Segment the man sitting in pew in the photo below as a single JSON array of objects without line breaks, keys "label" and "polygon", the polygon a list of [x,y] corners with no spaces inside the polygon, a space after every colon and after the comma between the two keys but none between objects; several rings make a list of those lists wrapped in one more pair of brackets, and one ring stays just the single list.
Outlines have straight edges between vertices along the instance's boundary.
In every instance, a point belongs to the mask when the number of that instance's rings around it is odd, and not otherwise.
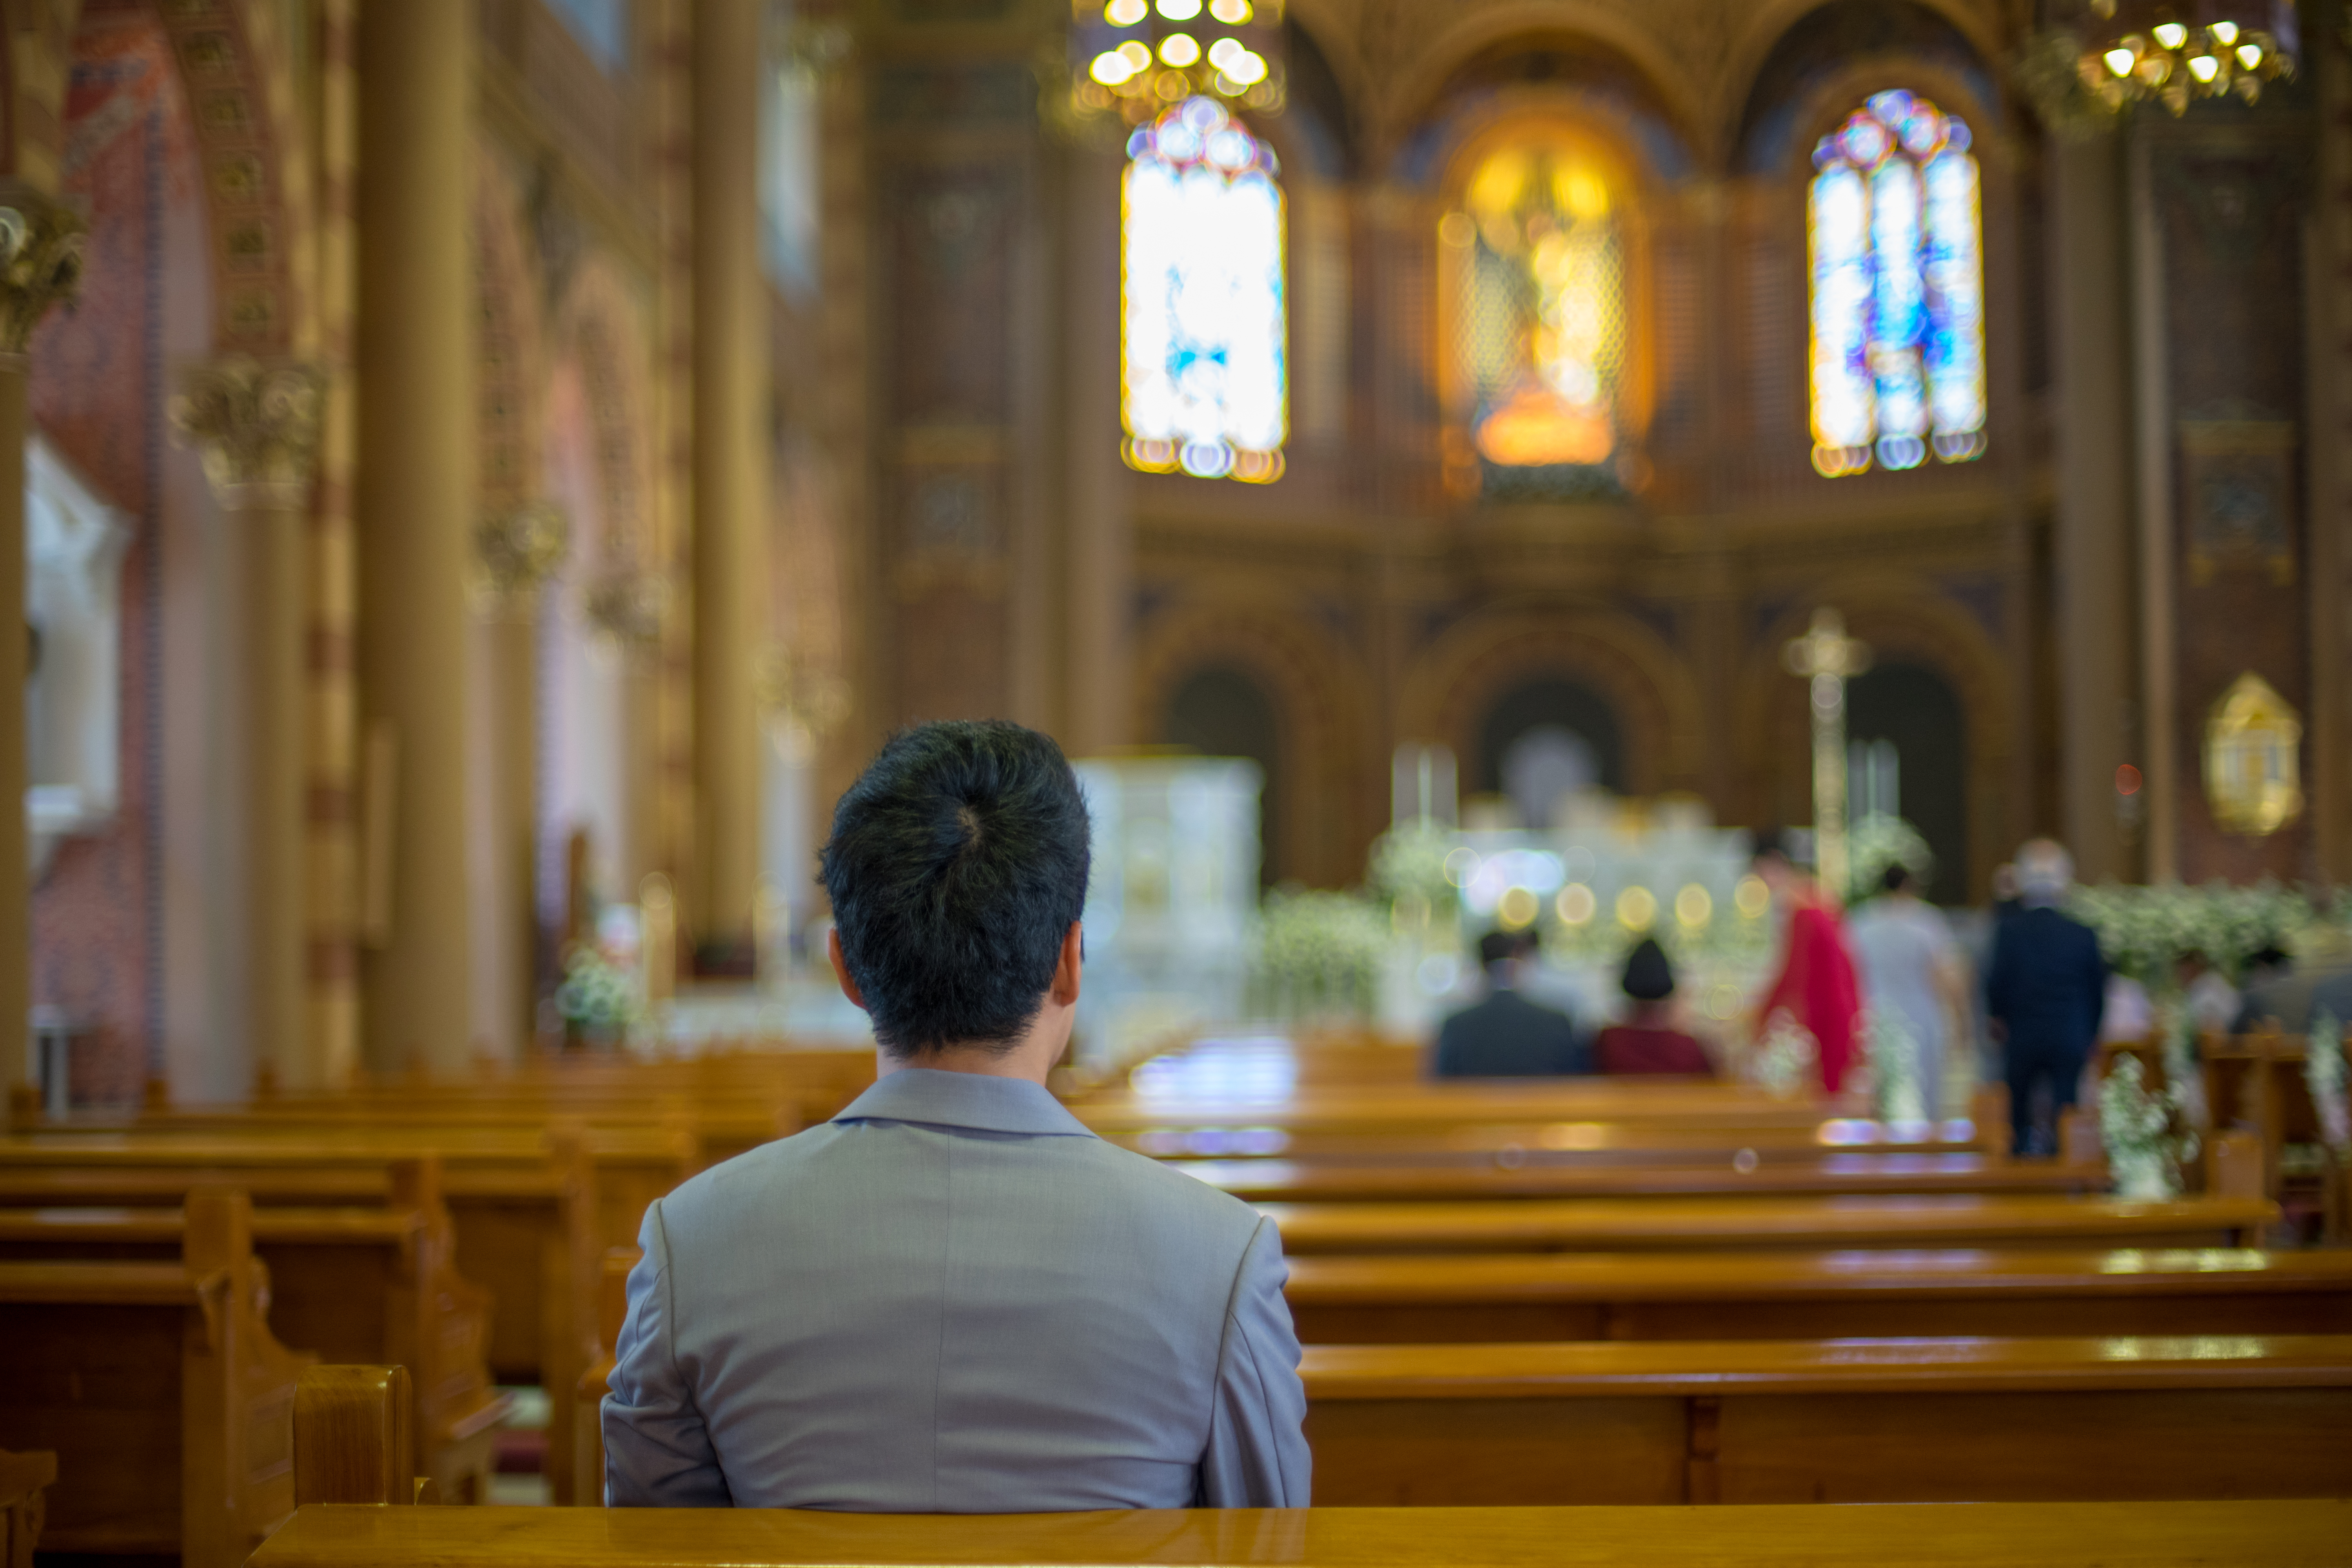
[{"label": "man sitting in pew", "polygon": [[1236,1199],[1092,1135],[1044,1087],[1069,1041],[1080,984],[1089,823],[1073,773],[1052,740],[994,721],[927,724],[898,734],[838,804],[822,868],[837,925],[830,953],[844,992],[874,1019],[879,1079],[829,1122],[716,1165],[648,1207],[603,1415],[608,1502],[617,1506],[758,1506],[909,1513],[1306,1505],[1309,1476],[1298,1346],[1283,1293],[1286,1272],[1276,1227]]},{"label": "man sitting in pew", "polygon": [[1528,999],[1520,992],[1521,966],[1531,961],[1536,947],[1531,933],[1517,935],[1496,930],[1481,939],[1479,951],[1488,994],[1480,1002],[1446,1018],[1441,1026],[1433,1065],[1434,1076],[1443,1079],[1567,1076],[1589,1071],[1581,1041],[1571,1019],[1564,1013]]}]

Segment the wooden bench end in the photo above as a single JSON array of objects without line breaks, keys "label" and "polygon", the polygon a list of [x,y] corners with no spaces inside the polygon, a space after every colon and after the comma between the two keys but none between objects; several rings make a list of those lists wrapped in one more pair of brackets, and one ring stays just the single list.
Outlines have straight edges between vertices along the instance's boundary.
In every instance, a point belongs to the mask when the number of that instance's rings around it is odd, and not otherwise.
[{"label": "wooden bench end", "polygon": [[413,1397],[408,1370],[401,1366],[322,1365],[305,1369],[298,1381],[293,1420],[296,1503],[404,1503],[415,1501]]}]

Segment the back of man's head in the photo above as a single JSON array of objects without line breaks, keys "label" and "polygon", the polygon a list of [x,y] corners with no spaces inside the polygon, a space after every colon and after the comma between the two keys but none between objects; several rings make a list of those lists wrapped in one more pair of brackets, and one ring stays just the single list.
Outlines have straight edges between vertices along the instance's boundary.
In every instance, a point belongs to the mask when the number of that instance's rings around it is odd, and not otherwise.
[{"label": "back of man's head", "polygon": [[2052,839],[2034,839],[2021,847],[2014,861],[2021,899],[2030,907],[2050,907],[2063,903],[2074,880],[2072,858],[2063,847]]},{"label": "back of man's head", "polygon": [[904,1059],[950,1045],[1013,1046],[1034,1019],[1051,985],[1066,935],[1083,912],[1090,864],[1087,807],[1069,764],[1052,739],[1006,721],[933,722],[897,733],[838,803],[821,863],[846,968],[861,994],[879,1043]]},{"label": "back of man's head", "polygon": [[1496,930],[1488,931],[1480,938],[1479,952],[1481,964],[1491,975],[1522,955],[1523,948],[1517,935]]}]

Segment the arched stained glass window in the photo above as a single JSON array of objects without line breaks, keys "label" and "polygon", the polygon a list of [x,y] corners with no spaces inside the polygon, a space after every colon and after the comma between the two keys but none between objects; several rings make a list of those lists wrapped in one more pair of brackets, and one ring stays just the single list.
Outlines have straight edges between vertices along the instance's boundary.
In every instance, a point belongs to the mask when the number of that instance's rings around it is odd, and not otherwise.
[{"label": "arched stained glass window", "polygon": [[1633,434],[1629,393],[1633,369],[1629,284],[1631,239],[1622,182],[1611,160],[1569,132],[1542,127],[1486,154],[1472,169],[1456,209],[1440,222],[1452,313],[1450,403],[1456,431],[1448,464],[1457,488],[1497,497],[1608,493],[1620,489],[1620,465]]},{"label": "arched stained glass window", "polygon": [[1213,100],[1195,96],[1134,132],[1123,184],[1122,404],[1125,460],[1134,468],[1265,483],[1281,477],[1286,423],[1286,343],[1283,199],[1275,154]]},{"label": "arched stained glass window", "polygon": [[1973,459],[1985,450],[1986,393],[1979,178],[1966,124],[1906,90],[1876,93],[1815,148],[1809,215],[1811,279],[1811,395],[1814,467],[1830,478],[1864,472],[1876,463],[1894,469],[1916,468],[1931,454],[1945,463]]}]

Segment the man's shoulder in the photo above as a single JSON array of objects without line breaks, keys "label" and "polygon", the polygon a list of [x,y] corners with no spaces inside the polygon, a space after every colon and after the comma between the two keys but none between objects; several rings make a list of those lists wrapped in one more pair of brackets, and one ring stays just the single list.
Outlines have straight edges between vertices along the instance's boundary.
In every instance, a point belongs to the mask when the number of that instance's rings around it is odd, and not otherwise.
[{"label": "man's shoulder", "polygon": [[[865,1205],[872,1200],[864,1182],[871,1169],[855,1172],[840,1158],[851,1130],[829,1121],[756,1147],[701,1172],[659,1200],[661,1214],[672,1229],[719,1225],[746,1211],[772,1215],[787,1206],[806,1215],[812,1204],[821,1209],[835,1188]],[[1228,1237],[1235,1246],[1245,1246],[1261,1217],[1248,1204],[1162,1163],[1090,1135],[1039,1135],[1025,1139],[990,1138],[990,1149],[1001,1158],[1025,1144],[1037,1160],[1040,1181],[1067,1182],[1072,1161],[1083,1167],[1083,1185],[1096,1196],[1131,1210],[1139,1219],[1205,1237]]]}]

